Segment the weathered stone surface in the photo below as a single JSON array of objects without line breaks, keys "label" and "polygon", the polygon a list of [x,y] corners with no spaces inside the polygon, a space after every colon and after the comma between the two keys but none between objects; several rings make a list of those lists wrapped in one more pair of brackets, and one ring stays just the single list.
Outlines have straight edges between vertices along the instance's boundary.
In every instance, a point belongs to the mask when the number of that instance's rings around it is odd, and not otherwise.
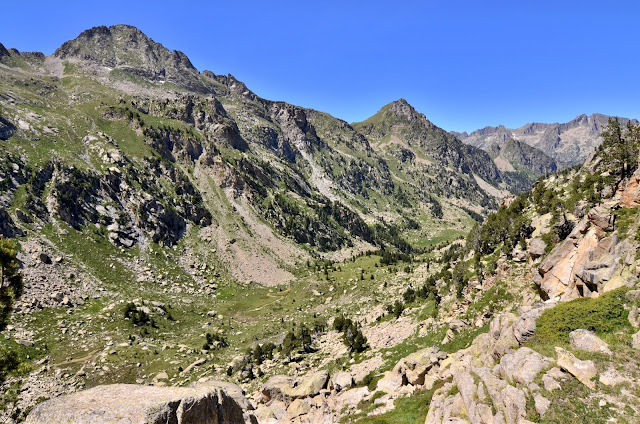
[{"label": "weathered stone surface", "polygon": [[608,344],[595,335],[593,332],[583,329],[579,329],[569,333],[570,342],[572,349],[583,350],[592,352],[611,354]]},{"label": "weathered stone surface", "polygon": [[225,387],[212,382],[200,384],[189,387],[159,387],[122,384],[99,386],[83,391],[45,401],[36,407],[27,418],[26,423],[35,424],[65,423],[70,424],[93,424],[97,423],[112,424],[157,424],[172,423],[195,424],[241,423],[249,422],[249,416],[245,417],[241,406],[226,391]]},{"label": "weathered stone surface", "polygon": [[424,383],[425,374],[439,361],[438,352],[439,352],[437,348],[426,348],[413,353],[402,359],[396,364],[393,370],[396,373],[402,375],[408,384],[416,385],[420,385]]},{"label": "weathered stone surface", "polygon": [[306,399],[295,399],[290,405],[287,410],[288,415],[292,418],[307,414],[311,411],[311,406]]},{"label": "weathered stone surface", "polygon": [[620,203],[623,207],[629,208],[634,207],[640,205],[640,169],[637,169],[634,173],[623,187],[621,196]]},{"label": "weathered stone surface", "polygon": [[534,400],[536,411],[540,416],[541,417],[543,417],[548,409],[551,403],[550,401],[539,393],[535,393],[533,397],[534,397]]},{"label": "weathered stone surface", "polygon": [[580,264],[585,264],[591,259],[589,255],[598,244],[599,239],[590,221],[585,218],[577,224],[572,232],[540,265],[534,275],[534,281],[539,287],[543,299],[556,299],[567,300],[579,297],[581,295],[576,285],[576,274],[584,269]]},{"label": "weathered stone surface", "polygon": [[545,389],[550,392],[556,389],[562,389],[558,381],[564,378],[564,375],[560,369],[555,366],[545,373],[542,378],[542,382]]},{"label": "weathered stone surface", "polygon": [[391,394],[400,394],[403,384],[403,376],[393,371],[387,371],[381,379],[377,383],[376,389],[383,392]]},{"label": "weathered stone surface", "polygon": [[535,259],[541,256],[545,253],[545,251],[547,244],[540,238],[535,238],[530,242],[528,252],[530,256],[534,259]]},{"label": "weathered stone surface", "polygon": [[594,225],[600,228],[605,231],[611,231],[613,228],[613,216],[607,208],[603,206],[597,206],[592,208],[587,215],[590,222]]},{"label": "weathered stone surface", "polygon": [[501,392],[503,402],[505,409],[505,417],[507,423],[520,423],[524,418],[526,414],[526,397],[523,391],[508,384]]},{"label": "weathered stone surface", "polygon": [[367,387],[361,387],[343,391],[345,392],[340,393],[336,400],[335,410],[340,410],[345,407],[349,407],[353,408],[357,406],[361,401],[369,397],[370,393]]},{"label": "weathered stone surface", "polygon": [[556,347],[557,360],[558,366],[570,373],[581,382],[591,389],[595,389],[595,383],[592,379],[597,375],[597,369],[593,361],[583,361],[578,359],[571,353],[559,347]]},{"label": "weathered stone surface", "polygon": [[542,355],[526,347],[522,347],[517,350],[511,351],[502,357],[500,361],[500,371],[502,376],[507,380],[515,383],[519,383],[525,385],[532,383],[537,375],[553,363],[553,360]]},{"label": "weathered stone surface", "polygon": [[353,384],[353,378],[351,374],[347,372],[338,372],[332,377],[331,382],[333,389],[338,392],[340,391],[349,389]]},{"label": "weathered stone surface", "polygon": [[632,336],[632,342],[631,344],[634,349],[639,349],[640,351],[640,331],[639,331]]},{"label": "weathered stone surface", "polygon": [[298,380],[292,377],[280,375],[276,375],[272,377],[266,382],[261,391],[265,404],[275,400],[282,401],[288,403],[295,399],[299,398],[312,397],[319,393],[326,385],[328,378],[328,371],[322,370]]}]

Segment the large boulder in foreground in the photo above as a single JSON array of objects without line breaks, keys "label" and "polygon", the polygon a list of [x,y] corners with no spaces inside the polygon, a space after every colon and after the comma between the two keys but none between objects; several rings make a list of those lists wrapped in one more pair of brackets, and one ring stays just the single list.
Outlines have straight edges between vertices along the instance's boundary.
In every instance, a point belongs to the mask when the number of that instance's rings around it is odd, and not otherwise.
[{"label": "large boulder in foreground", "polygon": [[160,387],[125,384],[104,385],[46,401],[36,406],[26,419],[27,424],[63,423],[68,424],[161,424],[243,424],[256,421],[245,411],[251,408],[239,387],[229,383],[208,382],[187,387]]}]

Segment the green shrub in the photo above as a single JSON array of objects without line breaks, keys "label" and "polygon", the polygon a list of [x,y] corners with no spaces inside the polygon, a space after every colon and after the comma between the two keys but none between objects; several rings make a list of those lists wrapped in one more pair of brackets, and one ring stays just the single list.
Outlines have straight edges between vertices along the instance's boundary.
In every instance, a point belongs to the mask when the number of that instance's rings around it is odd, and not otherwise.
[{"label": "green shrub", "polygon": [[597,298],[579,298],[559,305],[544,312],[537,321],[537,327],[534,335],[537,342],[545,344],[569,343],[569,333],[577,329],[585,329],[601,333],[609,333],[621,329],[629,327],[628,314],[624,307],[627,301],[625,297],[626,288],[622,288],[604,294]]}]

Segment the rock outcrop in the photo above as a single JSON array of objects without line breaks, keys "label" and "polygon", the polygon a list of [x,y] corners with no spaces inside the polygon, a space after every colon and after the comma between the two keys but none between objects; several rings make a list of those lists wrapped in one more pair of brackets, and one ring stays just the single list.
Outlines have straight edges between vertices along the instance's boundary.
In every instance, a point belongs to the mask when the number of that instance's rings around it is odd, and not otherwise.
[{"label": "rock outcrop", "polygon": [[256,423],[255,418],[250,413],[251,406],[244,396],[240,388],[230,383],[210,382],[186,387],[161,387],[121,384],[98,386],[91,389],[52,399],[39,404],[26,418],[26,424],[47,424],[56,423],[79,424],[163,424],[167,423],[186,424],[233,424]]},{"label": "rock outcrop", "polygon": [[589,212],[574,228],[567,238],[559,245],[541,263],[534,274],[534,282],[539,286],[542,299],[568,300],[582,296],[586,297],[599,294],[619,286],[626,282],[621,275],[615,287],[611,282],[612,278],[626,266],[630,265],[634,262],[635,248],[630,242],[620,239],[615,233],[610,233],[614,228],[615,216],[611,209],[617,206],[618,202],[614,200],[605,205],[592,208]]}]

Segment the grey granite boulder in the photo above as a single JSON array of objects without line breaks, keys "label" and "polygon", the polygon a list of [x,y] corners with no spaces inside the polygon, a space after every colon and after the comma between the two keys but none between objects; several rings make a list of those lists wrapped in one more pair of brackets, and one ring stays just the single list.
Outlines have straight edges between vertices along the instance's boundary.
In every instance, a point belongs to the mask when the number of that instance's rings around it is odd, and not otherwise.
[{"label": "grey granite boulder", "polygon": [[68,424],[218,424],[244,424],[252,421],[252,416],[246,414],[243,408],[249,405],[239,389],[227,383],[209,382],[187,387],[160,387],[123,384],[105,385],[48,400],[36,406],[26,419],[27,424],[63,423]]}]

